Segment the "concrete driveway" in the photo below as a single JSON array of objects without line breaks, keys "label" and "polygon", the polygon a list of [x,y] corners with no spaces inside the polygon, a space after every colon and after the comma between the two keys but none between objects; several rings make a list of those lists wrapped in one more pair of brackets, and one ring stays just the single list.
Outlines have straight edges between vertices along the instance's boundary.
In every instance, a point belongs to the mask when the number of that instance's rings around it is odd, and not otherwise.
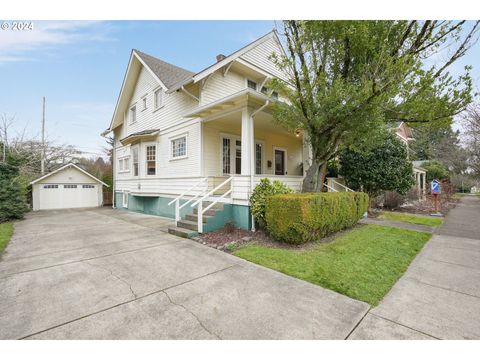
[{"label": "concrete driveway", "polygon": [[179,238],[165,233],[172,220],[109,209],[31,212],[25,220],[16,223],[14,236],[0,261],[0,339],[346,339],[369,309],[368,305],[314,285],[253,264],[189,240]]}]

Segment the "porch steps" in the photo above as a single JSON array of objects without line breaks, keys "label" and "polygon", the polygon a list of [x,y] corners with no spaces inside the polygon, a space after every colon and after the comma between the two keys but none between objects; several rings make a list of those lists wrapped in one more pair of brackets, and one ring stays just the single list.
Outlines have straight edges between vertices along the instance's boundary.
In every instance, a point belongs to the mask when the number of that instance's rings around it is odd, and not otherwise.
[{"label": "porch steps", "polygon": [[[185,238],[190,238],[194,237],[198,235],[198,212],[197,208],[193,209],[193,214],[186,215],[185,219],[180,220],[177,222],[177,226],[170,226],[168,229],[168,233]],[[202,220],[205,225],[210,218],[214,217],[217,212],[223,211],[224,207],[223,203],[217,203],[211,208],[205,212]],[[211,204],[211,202],[206,202],[206,200],[203,204],[203,208],[205,208]]]},{"label": "porch steps", "polygon": [[168,232],[173,235],[188,239],[194,237],[198,235],[198,233],[189,229],[174,226],[170,226],[168,229]]}]

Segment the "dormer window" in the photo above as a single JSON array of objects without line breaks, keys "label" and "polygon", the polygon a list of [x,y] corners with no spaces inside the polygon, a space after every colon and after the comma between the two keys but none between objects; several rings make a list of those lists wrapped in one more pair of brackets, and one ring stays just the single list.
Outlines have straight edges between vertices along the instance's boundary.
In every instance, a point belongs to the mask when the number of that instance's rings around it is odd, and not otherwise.
[{"label": "dormer window", "polygon": [[257,83],[251,80],[247,80],[247,87],[256,91],[257,89]]}]

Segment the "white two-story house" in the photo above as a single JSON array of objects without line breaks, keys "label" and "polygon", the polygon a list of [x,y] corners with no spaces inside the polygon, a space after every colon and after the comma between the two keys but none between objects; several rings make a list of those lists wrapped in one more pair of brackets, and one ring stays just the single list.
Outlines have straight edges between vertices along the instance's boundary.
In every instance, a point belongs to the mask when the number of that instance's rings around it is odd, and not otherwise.
[{"label": "white two-story house", "polygon": [[271,59],[272,53],[282,54],[283,50],[276,33],[273,31],[228,56],[219,55],[212,65],[196,73],[178,67],[136,50],[132,51],[111,124],[104,134],[114,133],[114,207],[175,218],[178,233],[185,227],[194,232],[207,232],[223,227],[227,221],[240,228],[252,229],[253,225],[249,207],[249,195],[261,178],[279,179],[298,191],[301,187],[308,151],[300,131],[291,132],[276,124],[271,114],[272,104],[281,98],[265,86],[272,77],[287,78]]}]

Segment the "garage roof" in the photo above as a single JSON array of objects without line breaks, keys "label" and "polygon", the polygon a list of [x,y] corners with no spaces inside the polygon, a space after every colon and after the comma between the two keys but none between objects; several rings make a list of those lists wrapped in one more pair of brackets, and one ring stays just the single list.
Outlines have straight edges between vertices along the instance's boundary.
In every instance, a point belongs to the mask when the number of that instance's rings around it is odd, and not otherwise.
[{"label": "garage roof", "polygon": [[32,185],[53,175],[67,168],[72,167],[76,168],[76,169],[100,183],[107,187],[109,187],[109,185],[108,185],[81,168],[75,164],[73,163],[67,163],[67,164],[39,178],[35,180],[30,183]]}]

